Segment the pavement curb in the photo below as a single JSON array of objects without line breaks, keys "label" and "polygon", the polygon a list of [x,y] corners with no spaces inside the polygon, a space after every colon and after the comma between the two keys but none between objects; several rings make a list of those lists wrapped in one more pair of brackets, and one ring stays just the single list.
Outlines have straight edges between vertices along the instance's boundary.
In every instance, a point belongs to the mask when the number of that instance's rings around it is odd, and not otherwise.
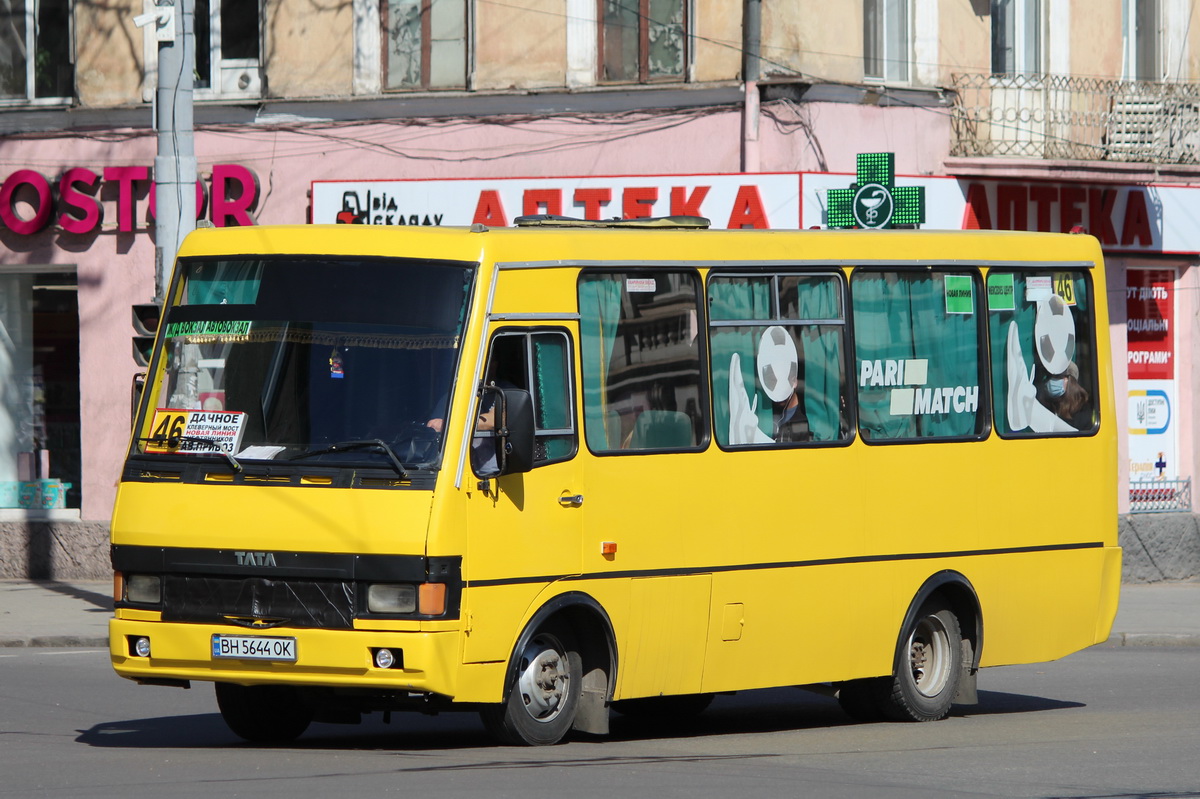
[{"label": "pavement curb", "polygon": [[1193,647],[1200,646],[1200,635],[1194,634],[1127,633],[1118,633],[1110,636],[1107,643],[1124,647]]},{"label": "pavement curb", "polygon": [[25,638],[12,638],[0,639],[0,649],[66,647],[95,648],[109,648],[109,638],[105,636],[54,635],[52,636],[36,636]]}]

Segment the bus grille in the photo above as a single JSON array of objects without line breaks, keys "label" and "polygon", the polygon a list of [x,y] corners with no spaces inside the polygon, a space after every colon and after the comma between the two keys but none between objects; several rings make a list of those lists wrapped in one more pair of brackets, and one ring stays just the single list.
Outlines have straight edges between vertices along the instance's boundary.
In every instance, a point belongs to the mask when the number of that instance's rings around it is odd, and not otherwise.
[{"label": "bus grille", "polygon": [[355,586],[353,582],[329,580],[325,581],[294,579],[238,578],[190,575],[165,575],[163,589],[163,620],[177,622],[234,623],[261,620],[272,626],[339,629],[352,629],[355,603]]}]

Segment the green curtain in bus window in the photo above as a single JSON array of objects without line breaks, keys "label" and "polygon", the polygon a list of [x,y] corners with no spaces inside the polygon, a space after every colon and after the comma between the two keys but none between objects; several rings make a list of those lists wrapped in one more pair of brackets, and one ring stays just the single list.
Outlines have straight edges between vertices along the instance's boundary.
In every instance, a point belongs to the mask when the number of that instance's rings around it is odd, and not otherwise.
[{"label": "green curtain in bus window", "polygon": [[[841,421],[843,369],[842,345],[843,327],[810,325],[796,330],[804,363],[805,411],[807,415],[812,441],[827,441],[839,438],[843,428]],[[807,319],[842,319],[838,280],[831,278],[818,280],[805,280],[799,286],[799,317]]]},{"label": "green curtain in bus window", "polygon": [[580,335],[585,434],[589,447],[597,452],[620,447],[620,423],[611,417],[607,404],[607,370],[611,359],[621,311],[622,277],[587,276],[581,279],[579,287]]},{"label": "green curtain in bus window", "polygon": [[978,297],[971,276],[961,276],[971,281],[970,312],[954,312],[946,294],[946,274],[935,273],[910,279],[910,305],[912,313],[915,357],[927,362],[925,386],[916,387],[914,412],[919,435],[930,437],[949,437],[968,436],[976,433],[980,404],[979,345]]},{"label": "green curtain in bus window", "polygon": [[186,304],[193,305],[226,304],[252,304],[256,302],[260,284],[263,265],[261,261],[219,261],[193,264],[188,269],[187,296]]},{"label": "green curtain in bus window", "polygon": [[[541,429],[566,429],[572,426],[570,416],[567,362],[567,339],[560,334],[542,334],[533,336],[534,383],[536,388],[537,411],[536,428]],[[552,460],[569,455],[573,444],[568,436],[547,436],[544,441],[546,458]]]},{"label": "green curtain in bus window", "polygon": [[[988,320],[995,428],[1000,434],[1036,435],[1061,434],[1091,429],[1095,420],[1095,353],[1091,333],[1090,299],[1087,281],[1082,273],[1025,273],[994,270],[988,274],[989,300]],[[1067,369],[1074,386],[1066,392],[1070,397],[1054,397],[1047,385],[1051,376],[1039,355],[1036,328],[1038,301],[1051,302],[1051,294],[1063,301],[1061,309],[1071,316],[1066,330],[1074,332],[1074,355]],[[1054,347],[1063,345],[1052,336],[1044,344],[1047,358],[1053,359]]]},{"label": "green curtain in bus window", "polygon": [[911,438],[917,435],[915,419],[912,415],[891,415],[892,388],[900,386],[897,369],[900,362],[915,358],[908,281],[896,273],[865,273],[856,271],[851,279],[852,315],[855,334],[855,379],[858,394],[859,426],[865,439]]},{"label": "green curtain in bus window", "polygon": [[[710,353],[713,382],[714,424],[717,440],[720,445],[729,445],[730,399],[730,383],[732,356],[737,353],[742,384],[755,410],[760,429],[769,431],[774,427],[771,401],[758,385],[755,369],[757,345],[764,328],[748,326],[711,328]],[[710,321],[769,319],[772,315],[770,278],[715,278],[710,281],[708,290]]]}]

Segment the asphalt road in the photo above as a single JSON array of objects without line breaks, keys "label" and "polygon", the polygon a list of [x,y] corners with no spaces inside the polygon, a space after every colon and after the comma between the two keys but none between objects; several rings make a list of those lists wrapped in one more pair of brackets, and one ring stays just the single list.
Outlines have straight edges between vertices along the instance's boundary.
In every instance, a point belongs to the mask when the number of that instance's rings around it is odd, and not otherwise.
[{"label": "asphalt road", "polygon": [[614,717],[613,734],[605,739],[577,738],[561,746],[531,749],[493,746],[474,715],[394,716],[390,726],[376,717],[362,726],[314,725],[297,743],[283,748],[259,748],[243,743],[224,728],[210,686],[196,683],[191,690],[139,687],[112,674],[104,649],[26,649],[0,651],[0,796],[107,797],[288,797],[405,795],[419,797],[722,797],[883,797],[905,799],[1012,797],[1200,797],[1200,647],[1136,648],[1103,645],[1050,664],[984,670],[980,678],[980,706],[957,708],[950,719],[932,724],[852,724],[833,700],[791,688],[719,697],[704,715],[686,724],[649,723]]}]

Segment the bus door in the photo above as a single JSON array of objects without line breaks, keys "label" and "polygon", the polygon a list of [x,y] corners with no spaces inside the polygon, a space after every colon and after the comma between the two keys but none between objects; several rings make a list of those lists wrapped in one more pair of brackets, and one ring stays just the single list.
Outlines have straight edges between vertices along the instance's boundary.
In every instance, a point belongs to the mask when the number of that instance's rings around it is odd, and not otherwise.
[{"label": "bus door", "polygon": [[495,445],[491,430],[494,423],[493,394],[485,392],[478,402],[468,467],[463,475],[469,495],[468,541],[465,568],[469,591],[465,600],[468,629],[464,651],[464,663],[507,659],[518,631],[517,624],[548,583],[579,574],[584,489],[581,476],[573,388],[573,328],[556,326],[529,328],[498,327],[492,330],[483,372],[483,384],[528,390],[532,399],[536,431],[534,468],[526,473],[496,476]]},{"label": "bus door", "polygon": [[709,563],[696,559],[697,491],[711,490],[714,481],[702,471],[701,459],[708,440],[707,393],[700,326],[701,279],[694,269],[630,267],[588,270],[579,281],[582,403],[586,446],[587,514],[585,520],[583,574],[595,576],[592,590],[604,593],[616,630],[620,664],[616,688],[618,698],[700,692],[708,635],[712,577]]}]

